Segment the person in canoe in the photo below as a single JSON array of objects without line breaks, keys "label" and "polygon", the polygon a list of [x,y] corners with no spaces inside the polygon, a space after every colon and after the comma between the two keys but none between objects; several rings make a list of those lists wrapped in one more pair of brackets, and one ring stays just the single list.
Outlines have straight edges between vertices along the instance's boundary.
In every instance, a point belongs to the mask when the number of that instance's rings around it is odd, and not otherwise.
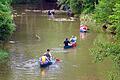
[{"label": "person in canoe", "polygon": [[80,25],[80,32],[87,32],[89,30],[87,25]]},{"label": "person in canoe", "polygon": [[44,56],[45,56],[50,60],[52,60],[52,54],[50,53],[50,49],[47,49],[45,53],[44,52]]},{"label": "person in canoe", "polygon": [[77,37],[76,36],[72,36],[70,39],[70,41],[72,45],[72,47],[76,47],[76,43]]},{"label": "person in canoe", "polygon": [[40,63],[40,65],[44,65],[49,63],[50,61],[47,57],[43,55],[43,57],[42,55],[39,59]]},{"label": "person in canoe", "polygon": [[68,38],[66,38],[64,42],[64,49],[71,48],[72,48],[72,44],[70,42]]}]

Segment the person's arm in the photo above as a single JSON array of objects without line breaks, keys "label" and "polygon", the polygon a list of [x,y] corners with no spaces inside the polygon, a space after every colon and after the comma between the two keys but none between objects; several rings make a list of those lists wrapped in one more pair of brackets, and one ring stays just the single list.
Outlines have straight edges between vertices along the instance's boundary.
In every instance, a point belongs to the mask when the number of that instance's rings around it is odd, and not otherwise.
[{"label": "person's arm", "polygon": [[49,62],[48,56],[47,58],[46,56],[46,60]]},{"label": "person's arm", "polygon": [[70,43],[70,41],[67,42]]},{"label": "person's arm", "polygon": [[42,55],[46,55],[46,51],[45,53]]},{"label": "person's arm", "polygon": [[42,62],[42,58],[40,56],[39,61],[41,64]]},{"label": "person's arm", "polygon": [[68,40],[68,45],[71,46],[70,40],[69,42]]},{"label": "person's arm", "polygon": [[77,40],[77,37],[75,35],[75,40]]},{"label": "person's arm", "polygon": [[50,57],[52,57],[52,55],[53,54],[49,53]]}]

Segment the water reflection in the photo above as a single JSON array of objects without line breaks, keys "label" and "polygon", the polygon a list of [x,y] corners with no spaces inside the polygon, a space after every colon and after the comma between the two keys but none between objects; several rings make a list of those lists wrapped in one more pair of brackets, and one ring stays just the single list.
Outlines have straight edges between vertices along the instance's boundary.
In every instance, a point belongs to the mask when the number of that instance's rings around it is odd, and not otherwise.
[{"label": "water reflection", "polygon": [[44,69],[46,68],[41,68],[41,72],[40,70],[41,74],[41,76],[44,77],[46,76],[47,72],[46,73],[47,69],[48,68]]},{"label": "water reflection", "polygon": [[40,70],[40,74],[43,80],[48,79],[55,78],[53,79],[57,78],[55,76],[60,73],[60,64],[58,63],[54,63],[56,64],[53,64],[45,68],[41,68]]},{"label": "water reflection", "polygon": [[87,33],[83,32],[80,32],[80,40],[85,40],[87,36]]},{"label": "water reflection", "polygon": [[11,61],[14,62],[14,67],[12,64],[11,68],[12,66],[12,70],[14,74],[12,75],[18,74],[16,75],[19,75],[14,77],[19,77],[17,78],[16,79],[20,78],[20,76],[30,75],[34,76],[38,76],[39,77],[40,75],[42,80],[48,79],[49,80],[49,79],[54,77],[55,75],[59,74],[60,70],[60,63],[61,65],[60,61],[53,64],[45,68],[40,68],[39,60],[37,59],[29,59],[29,60],[18,62],[20,60],[16,61],[17,60]]}]

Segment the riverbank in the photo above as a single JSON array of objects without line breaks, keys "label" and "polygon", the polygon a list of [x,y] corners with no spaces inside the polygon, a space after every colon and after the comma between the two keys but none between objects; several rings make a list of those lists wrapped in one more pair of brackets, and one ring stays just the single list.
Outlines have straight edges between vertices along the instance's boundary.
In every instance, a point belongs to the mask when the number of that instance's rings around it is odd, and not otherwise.
[{"label": "riverbank", "polygon": [[96,22],[93,18],[93,14],[81,14],[80,17],[80,25],[87,25],[90,30],[90,31],[95,32],[101,32],[101,28],[100,27],[101,25],[96,23]]},{"label": "riverbank", "polygon": [[0,63],[4,62],[5,61],[6,61],[9,56],[9,53],[8,52],[1,49],[0,50]]}]

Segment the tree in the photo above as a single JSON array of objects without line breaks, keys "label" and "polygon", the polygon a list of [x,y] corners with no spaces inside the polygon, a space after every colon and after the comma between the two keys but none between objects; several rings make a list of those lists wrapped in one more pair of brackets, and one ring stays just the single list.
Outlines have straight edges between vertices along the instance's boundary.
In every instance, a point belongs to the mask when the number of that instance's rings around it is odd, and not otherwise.
[{"label": "tree", "polygon": [[[118,0],[102,0],[98,3],[100,4],[96,7],[96,11],[94,17],[95,18],[97,22],[101,23],[105,23],[110,24],[109,26],[111,30],[111,31],[115,31],[116,33],[116,35],[114,37],[114,42],[110,42],[105,40],[103,42],[101,39],[101,37],[100,37],[96,40],[94,44],[95,44],[95,48],[93,48],[92,47],[91,52],[95,57],[97,62],[98,61],[103,61],[106,57],[110,57],[113,61],[116,66],[116,68],[120,70],[120,1]],[[110,79],[113,80],[118,80],[120,79],[119,75],[120,73],[118,70],[117,77],[116,79],[114,76]]]},{"label": "tree", "polygon": [[70,9],[71,9],[73,13],[80,14],[82,12],[83,6],[83,1],[81,0],[60,0],[59,3],[60,5],[64,5],[70,7]]},{"label": "tree", "polygon": [[0,42],[4,42],[8,41],[10,37],[15,29],[15,27],[13,21],[12,14],[11,13],[10,4],[11,0],[1,0],[0,3]]},{"label": "tree", "polygon": [[108,0],[110,1],[106,0],[102,0],[100,1],[98,6],[96,6],[94,18],[98,21],[96,22],[109,23],[109,16],[112,14],[114,5],[115,5],[115,0]]},{"label": "tree", "polygon": [[98,4],[98,0],[83,0],[84,6],[84,13],[90,13],[94,11],[96,4]]},{"label": "tree", "polygon": [[83,4],[81,0],[70,0],[70,9],[74,12],[72,13],[80,14],[82,11],[83,7],[82,3]]},{"label": "tree", "polygon": [[59,0],[59,4],[62,5],[66,4],[66,5],[70,7],[70,8],[73,12],[78,14],[79,13],[80,15],[81,12],[88,13],[93,12],[95,8],[95,6],[99,3],[98,0]]}]

